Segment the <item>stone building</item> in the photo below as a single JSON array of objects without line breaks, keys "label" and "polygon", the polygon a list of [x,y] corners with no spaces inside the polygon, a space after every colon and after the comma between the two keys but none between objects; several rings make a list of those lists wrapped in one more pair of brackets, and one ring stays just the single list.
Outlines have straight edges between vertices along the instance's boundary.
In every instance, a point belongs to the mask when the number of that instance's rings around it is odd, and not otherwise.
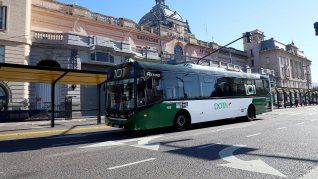
[{"label": "stone building", "polygon": [[276,105],[281,106],[292,105],[296,99],[301,101],[305,100],[307,101],[312,98],[308,92],[312,89],[311,74],[311,61],[305,56],[304,52],[299,50],[295,45],[294,42],[286,45],[272,38],[267,40],[264,39],[265,37],[264,33],[258,30],[252,31],[251,43],[247,43],[244,39],[244,51],[246,52],[249,59],[249,64],[254,71],[264,71],[264,69],[270,69],[274,71],[273,80],[273,94]]},{"label": "stone building", "polygon": [[[123,63],[131,59],[152,61],[166,63],[196,62],[201,57],[206,55],[212,50],[219,48],[218,43],[199,41],[191,31],[189,23],[179,14],[166,5],[164,0],[156,0],[154,6],[151,11],[141,18],[140,23],[124,18],[117,18],[93,12],[83,7],[61,3],[53,0],[0,0],[0,61],[6,63],[13,63],[37,66],[48,66],[60,68],[98,70],[106,71],[111,67],[117,64]],[[7,110],[36,109],[50,109],[50,85],[45,84],[0,82],[0,102]],[[88,86],[62,85],[56,88],[56,105],[57,110],[63,110],[66,97],[72,97],[73,109],[80,111],[79,115],[93,115],[95,107],[96,88]],[[248,62],[248,58],[245,52],[231,48],[227,48],[209,57],[202,64],[221,67],[231,70],[240,71]]]},{"label": "stone building", "polygon": [[[0,0],[0,62],[22,64],[36,66],[48,66],[60,68],[93,70],[106,71],[113,66],[133,59],[175,64],[176,63],[195,62],[220,46],[214,42],[205,42],[197,39],[191,31],[190,24],[187,20],[183,19],[181,15],[166,5],[164,0],[156,0],[153,8],[137,23],[127,18],[117,18],[93,12],[84,7],[62,3],[52,0]],[[273,78],[277,83],[277,90],[283,89],[302,89],[306,87],[306,78],[310,79],[310,74],[305,72],[310,71],[310,62],[294,44],[285,45],[272,39],[264,41],[264,34],[258,30],[253,32],[253,43],[249,44],[244,41],[244,51],[232,48],[226,48],[206,58],[201,64],[225,68],[229,70],[240,71],[251,66],[255,71],[272,74]],[[19,110],[50,109],[50,85],[46,84],[24,83],[0,82],[0,108],[7,110]],[[56,87],[56,110],[64,110],[64,100],[71,97],[73,110],[77,110],[77,115],[94,115],[96,106],[96,88],[88,86],[63,85]],[[266,67],[273,70],[265,70]]]},{"label": "stone building", "polygon": [[[0,3],[0,62],[21,64],[25,64],[25,65],[29,63],[29,57],[32,41],[30,40],[31,26],[31,0],[1,0]],[[28,109],[29,90],[29,86],[27,83],[7,82],[0,82],[0,110],[7,109]]]}]

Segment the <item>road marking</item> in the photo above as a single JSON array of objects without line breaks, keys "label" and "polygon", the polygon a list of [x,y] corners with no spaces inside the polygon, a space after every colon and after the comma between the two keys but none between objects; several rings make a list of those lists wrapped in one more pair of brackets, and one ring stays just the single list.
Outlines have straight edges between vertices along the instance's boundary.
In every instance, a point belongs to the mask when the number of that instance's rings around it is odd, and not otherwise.
[{"label": "road marking", "polygon": [[141,148],[158,151],[160,146],[160,143],[154,143],[150,144],[150,141],[163,137],[163,135],[159,135],[155,136],[145,137],[129,139],[113,141],[110,141],[98,143],[95,144],[82,147],[80,147],[81,149],[90,148],[106,147],[113,146],[117,146],[126,145],[126,143],[133,142],[137,142],[137,145],[129,145],[131,146]]},{"label": "road marking", "polygon": [[318,120],[318,119],[315,119],[311,120],[311,122],[314,122]]},{"label": "road marking", "polygon": [[163,137],[161,136],[152,136],[154,137],[149,137],[139,140],[137,145],[132,145],[130,146],[141,148],[150,150],[159,151],[160,145],[160,143],[159,142],[155,143],[151,143],[149,142],[158,138]]},{"label": "road marking", "polygon": [[300,179],[317,179],[318,177],[318,166],[317,168],[311,171],[309,171],[311,172],[307,174]]},{"label": "road marking", "polygon": [[228,147],[223,150],[219,152],[219,156],[224,160],[230,163],[226,164],[220,164],[220,166],[237,169],[254,172],[261,173],[278,176],[281,177],[286,177],[286,176],[277,170],[273,168],[261,160],[260,159],[256,160],[248,161],[241,160],[234,156],[233,153],[237,150],[246,146],[238,145],[236,146],[234,146]]},{"label": "road marking", "polygon": [[303,113],[287,113],[287,114],[291,115],[295,115],[293,116],[298,115],[303,115]]},{"label": "road marking", "polygon": [[64,134],[71,134],[77,132],[91,132],[96,130],[107,129],[111,127],[103,125],[102,126],[98,126],[90,127],[80,128],[69,130],[70,129],[52,130],[40,131],[28,132],[16,133],[2,134],[0,135],[0,139],[10,139],[15,138],[28,137],[46,135],[58,135],[63,133]]},{"label": "road marking", "polygon": [[279,128],[276,129],[279,130],[287,129],[287,127],[281,127]]},{"label": "road marking", "polygon": [[297,123],[297,125],[302,125],[306,122],[300,122],[302,123]]},{"label": "road marking", "polygon": [[78,142],[73,142],[65,143],[55,144],[50,147],[56,147],[60,146],[69,145],[78,144],[86,142],[87,141],[76,141]]},{"label": "road marking", "polygon": [[43,129],[48,127],[31,127],[31,129]]},{"label": "road marking", "polygon": [[220,143],[215,143],[217,144],[211,144],[199,147],[197,148],[199,149],[203,149],[211,147],[216,145],[220,145]]},{"label": "road marking", "polygon": [[155,158],[150,158],[148,159],[139,161],[131,163],[126,164],[113,167],[108,168],[108,170],[112,170],[125,167],[135,165],[141,163],[152,161],[157,159]]},{"label": "road marking", "polygon": [[254,134],[246,136],[248,138],[256,136],[261,135],[261,133],[257,133],[255,134]]}]

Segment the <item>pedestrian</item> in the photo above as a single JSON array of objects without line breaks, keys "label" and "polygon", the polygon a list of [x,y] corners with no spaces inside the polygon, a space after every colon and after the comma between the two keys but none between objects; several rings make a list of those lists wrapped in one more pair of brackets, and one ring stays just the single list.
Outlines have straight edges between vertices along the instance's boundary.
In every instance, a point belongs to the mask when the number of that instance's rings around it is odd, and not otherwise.
[{"label": "pedestrian", "polygon": [[296,97],[295,102],[295,106],[297,109],[299,105],[299,101]]}]

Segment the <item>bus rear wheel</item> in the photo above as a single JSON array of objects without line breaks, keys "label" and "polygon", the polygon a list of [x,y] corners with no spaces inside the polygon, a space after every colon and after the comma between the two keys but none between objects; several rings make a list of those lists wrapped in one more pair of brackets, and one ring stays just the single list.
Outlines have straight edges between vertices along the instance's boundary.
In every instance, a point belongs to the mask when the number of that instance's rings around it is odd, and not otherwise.
[{"label": "bus rear wheel", "polygon": [[244,117],[245,121],[248,121],[249,122],[254,120],[256,115],[255,114],[255,107],[251,105],[248,107],[247,114],[247,115],[248,116]]},{"label": "bus rear wheel", "polygon": [[186,130],[190,128],[190,121],[189,116],[185,113],[181,112],[177,114],[174,121],[174,126],[177,131],[182,131]]}]

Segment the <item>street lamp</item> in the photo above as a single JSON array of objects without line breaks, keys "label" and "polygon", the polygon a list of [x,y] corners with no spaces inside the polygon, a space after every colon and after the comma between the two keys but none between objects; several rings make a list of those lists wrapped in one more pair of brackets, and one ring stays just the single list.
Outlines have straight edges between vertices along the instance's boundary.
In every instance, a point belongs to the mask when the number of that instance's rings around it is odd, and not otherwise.
[{"label": "street lamp", "polygon": [[316,36],[318,36],[318,22],[315,22],[314,25]]},{"label": "street lamp", "polygon": [[[309,77],[310,75],[310,71],[308,67],[310,67],[310,64],[303,66],[303,68],[306,68],[306,72],[307,86],[307,91],[308,89],[307,94],[309,99],[310,97],[310,92],[309,94],[310,86],[310,81]],[[307,98],[305,95],[305,100]]]}]

